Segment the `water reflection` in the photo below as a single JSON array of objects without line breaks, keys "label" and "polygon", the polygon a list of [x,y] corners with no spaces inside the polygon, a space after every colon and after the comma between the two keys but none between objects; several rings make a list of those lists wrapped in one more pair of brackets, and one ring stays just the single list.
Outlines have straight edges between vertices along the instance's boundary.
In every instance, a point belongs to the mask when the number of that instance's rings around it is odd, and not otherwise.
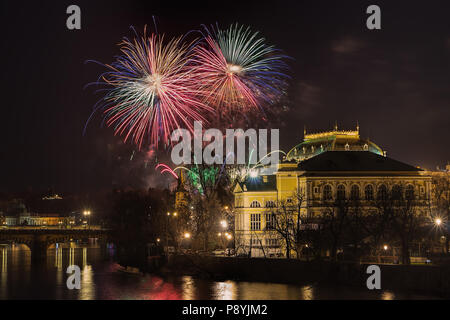
[{"label": "water reflection", "polygon": [[[95,296],[95,292],[94,273],[92,267],[93,266],[87,265],[86,264],[82,270],[82,274],[81,289],[79,292],[79,299],[82,300],[90,300],[95,299],[96,295]],[[84,262],[86,252],[85,252],[84,247],[83,252],[83,260]]]},{"label": "water reflection", "polygon": [[184,276],[181,278],[182,284],[182,292],[183,294],[182,299],[185,300],[195,300],[195,283],[193,277],[189,276]]},{"label": "water reflection", "polygon": [[237,296],[236,286],[235,282],[231,281],[226,281],[224,282],[217,282],[214,286],[214,295],[215,299],[220,300],[235,300]]},{"label": "water reflection", "polygon": [[[96,245],[57,244],[47,251],[47,258],[41,265],[31,261],[30,251],[27,247],[18,245],[0,246],[0,299],[78,299],[83,300],[98,299],[193,300],[197,299],[242,300],[280,299],[285,300],[340,299],[422,299],[428,297],[401,294],[397,292],[387,291],[371,291],[360,288],[321,287],[314,284],[305,286],[281,284],[229,281],[214,281],[196,278],[189,276],[169,276],[163,277],[151,275],[140,276],[119,272],[119,266],[111,260],[111,254],[115,253],[110,250],[102,250]],[[81,290],[68,290],[66,283],[68,276],[66,272],[68,265],[79,265],[81,269]]]},{"label": "water reflection", "polygon": [[395,294],[393,292],[389,291],[384,291],[381,295],[381,299],[384,300],[394,300],[395,298]]}]

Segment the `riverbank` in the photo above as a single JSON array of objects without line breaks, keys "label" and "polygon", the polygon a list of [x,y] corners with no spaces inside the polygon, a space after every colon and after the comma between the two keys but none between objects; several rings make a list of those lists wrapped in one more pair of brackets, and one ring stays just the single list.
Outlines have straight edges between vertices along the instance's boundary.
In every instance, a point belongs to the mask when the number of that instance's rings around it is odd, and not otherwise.
[{"label": "riverbank", "polygon": [[[192,275],[198,277],[219,280],[253,281],[301,285],[310,284],[347,286],[366,288],[366,281],[369,276],[366,272],[368,264],[349,263],[343,262],[335,263],[324,261],[314,261],[308,262],[304,261],[280,259],[258,259],[184,255],[171,255],[162,270],[166,273],[181,275]],[[381,289],[409,291],[421,294],[437,295],[446,298],[450,297],[450,266],[408,265],[379,265],[381,270]]]}]

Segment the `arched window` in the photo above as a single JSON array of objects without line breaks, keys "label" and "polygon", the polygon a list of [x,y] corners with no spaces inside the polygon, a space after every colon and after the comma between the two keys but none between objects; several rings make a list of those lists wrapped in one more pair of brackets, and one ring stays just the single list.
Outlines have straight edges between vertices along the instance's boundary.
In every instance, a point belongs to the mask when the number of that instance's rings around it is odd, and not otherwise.
[{"label": "arched window", "polygon": [[372,185],[367,185],[365,188],[365,200],[369,201],[374,200],[374,189]]},{"label": "arched window", "polygon": [[357,185],[353,185],[351,189],[351,199],[354,200],[359,200],[360,196],[360,189]]},{"label": "arched window", "polygon": [[250,205],[251,208],[260,208],[261,206],[259,202],[255,200],[256,201],[252,201]]},{"label": "arched window", "polygon": [[413,200],[415,198],[415,194],[414,187],[413,185],[408,185],[406,189],[405,196],[407,200]]},{"label": "arched window", "polygon": [[387,189],[386,185],[383,184],[378,187],[378,195],[377,193],[378,200],[387,200]]},{"label": "arched window", "polygon": [[332,189],[330,185],[326,185],[324,188],[323,195],[323,199],[326,200],[332,200]]},{"label": "arched window", "polygon": [[346,198],[346,193],[345,186],[341,184],[341,185],[338,186],[337,191],[337,199],[340,200],[345,200]]},{"label": "arched window", "polygon": [[268,208],[274,208],[275,206],[275,202],[271,200],[270,200],[266,202],[265,206]]},{"label": "arched window", "polygon": [[395,200],[399,200],[403,198],[402,195],[402,189],[400,185],[394,185],[392,188],[392,199]]}]

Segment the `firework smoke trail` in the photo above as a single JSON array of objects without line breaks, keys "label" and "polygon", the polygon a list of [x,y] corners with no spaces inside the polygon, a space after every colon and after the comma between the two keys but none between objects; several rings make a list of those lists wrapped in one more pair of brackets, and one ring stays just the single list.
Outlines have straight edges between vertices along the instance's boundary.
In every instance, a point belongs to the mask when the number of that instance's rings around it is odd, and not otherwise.
[{"label": "firework smoke trail", "polygon": [[206,93],[204,100],[206,104],[214,107],[218,112],[223,114],[232,111],[244,111],[248,108],[262,109],[266,105],[272,104],[278,100],[284,90],[288,76],[283,72],[287,70],[287,66],[284,61],[287,57],[272,46],[267,45],[264,38],[259,37],[258,32],[253,32],[248,28],[235,24],[224,30],[216,30],[212,28],[212,32],[205,28],[207,32],[203,42],[194,47],[195,56],[193,68],[198,75],[202,86],[202,93]]},{"label": "firework smoke trail", "polygon": [[147,37],[145,28],[142,38],[136,37],[132,42],[125,37],[119,45],[122,54],[110,65],[104,65],[110,70],[101,76],[102,81],[96,83],[106,85],[107,93],[95,110],[103,109],[107,126],[114,128],[115,134],[124,136],[125,142],[130,140],[141,149],[145,141],[157,147],[159,140],[169,146],[171,132],[176,129],[184,127],[193,132],[193,121],[203,121],[207,123],[205,115],[212,109],[199,100],[198,96],[205,96],[200,93],[200,85],[194,71],[188,65],[192,55],[192,44],[184,44],[181,37],[164,42],[164,36],[153,34]]}]

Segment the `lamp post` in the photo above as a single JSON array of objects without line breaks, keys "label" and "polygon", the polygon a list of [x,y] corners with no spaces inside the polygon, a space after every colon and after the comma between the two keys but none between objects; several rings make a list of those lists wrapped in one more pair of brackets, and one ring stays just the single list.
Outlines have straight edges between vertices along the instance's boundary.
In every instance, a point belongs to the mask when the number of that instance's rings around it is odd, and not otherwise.
[{"label": "lamp post", "polygon": [[90,230],[90,219],[91,211],[89,210],[84,210],[83,215],[86,216],[84,217],[88,219],[87,222],[87,226]]},{"label": "lamp post", "polygon": [[169,222],[170,212],[167,212],[166,229],[166,244],[165,248],[166,254],[167,256],[169,252],[168,246],[169,234]]}]

